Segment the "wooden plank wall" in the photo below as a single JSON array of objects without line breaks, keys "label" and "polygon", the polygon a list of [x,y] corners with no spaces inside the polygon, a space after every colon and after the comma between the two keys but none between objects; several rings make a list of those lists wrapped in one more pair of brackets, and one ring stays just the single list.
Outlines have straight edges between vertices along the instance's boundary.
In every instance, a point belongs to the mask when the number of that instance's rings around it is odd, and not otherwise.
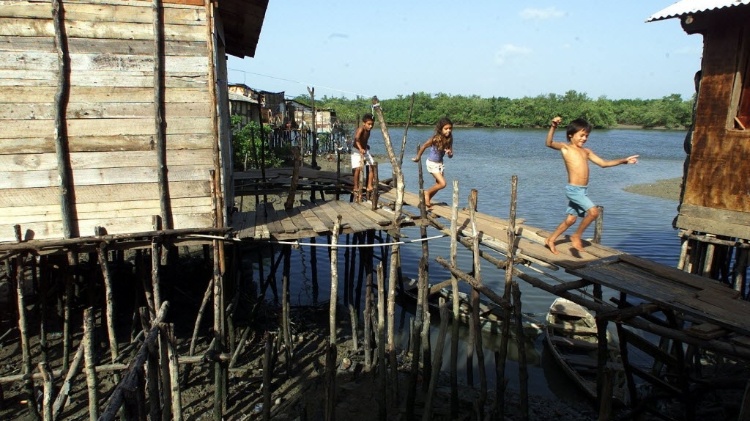
[{"label": "wooden plank wall", "polygon": [[742,53],[740,45],[747,45],[750,24],[722,24],[718,19],[704,32],[704,49],[702,65],[702,78],[697,106],[696,119],[684,196],[677,223],[680,228],[746,239],[750,238],[750,164],[747,158],[750,154],[750,130],[741,130],[734,125],[737,108],[733,98],[736,82],[750,85],[750,81],[737,80],[739,57]]},{"label": "wooden plank wall", "polygon": [[[75,205],[80,236],[93,235],[95,226],[104,226],[109,234],[150,231],[152,225],[151,216],[160,214],[155,131],[154,84],[154,35],[152,3],[143,1],[64,0],[63,5],[70,57],[70,94],[66,113],[69,150],[75,188]],[[62,238],[58,174],[55,151],[55,97],[58,81],[58,63],[51,1],[6,1],[0,0],[0,169],[0,241],[13,241],[13,224],[20,224],[26,236],[38,239]],[[214,168],[213,130],[210,92],[208,85],[209,62],[205,7],[180,4],[164,4],[166,133],[168,175],[174,228],[212,227],[213,223],[209,171]]]}]

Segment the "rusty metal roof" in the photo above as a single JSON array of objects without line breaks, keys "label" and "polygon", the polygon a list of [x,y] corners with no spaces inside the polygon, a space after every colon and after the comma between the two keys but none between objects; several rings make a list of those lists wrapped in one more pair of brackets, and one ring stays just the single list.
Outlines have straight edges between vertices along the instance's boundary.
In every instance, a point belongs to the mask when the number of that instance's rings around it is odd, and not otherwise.
[{"label": "rusty metal roof", "polygon": [[689,14],[714,10],[750,4],[750,0],[682,0],[650,16],[645,22],[649,22],[677,17]]}]

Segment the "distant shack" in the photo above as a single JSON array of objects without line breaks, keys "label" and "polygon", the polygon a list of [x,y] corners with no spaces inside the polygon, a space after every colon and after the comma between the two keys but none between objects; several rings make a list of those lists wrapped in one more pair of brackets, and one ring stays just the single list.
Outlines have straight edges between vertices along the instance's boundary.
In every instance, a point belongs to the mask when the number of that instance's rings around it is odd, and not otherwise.
[{"label": "distant shack", "polygon": [[675,224],[683,233],[683,249],[679,264],[684,270],[722,280],[747,297],[747,266],[750,243],[750,126],[750,0],[721,0],[710,2],[697,2],[693,0],[683,0],[651,16],[648,21],[679,18],[683,29],[689,34],[702,34],[704,42],[702,65],[696,76],[697,99],[693,126],[685,144],[687,156],[679,211]]}]

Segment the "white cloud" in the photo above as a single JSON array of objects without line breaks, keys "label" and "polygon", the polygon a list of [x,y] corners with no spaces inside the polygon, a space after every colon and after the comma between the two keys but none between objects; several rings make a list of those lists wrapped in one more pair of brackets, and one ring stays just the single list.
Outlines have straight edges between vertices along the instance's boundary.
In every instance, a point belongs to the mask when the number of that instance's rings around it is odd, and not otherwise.
[{"label": "white cloud", "polygon": [[559,18],[564,16],[566,14],[562,11],[558,10],[554,7],[550,7],[542,9],[534,8],[527,8],[521,11],[520,14],[521,18],[527,20],[543,20]]},{"label": "white cloud", "polygon": [[529,55],[532,51],[529,47],[518,46],[511,44],[505,44],[496,52],[495,56],[495,60],[496,64],[501,65],[505,64],[509,60],[515,57]]}]

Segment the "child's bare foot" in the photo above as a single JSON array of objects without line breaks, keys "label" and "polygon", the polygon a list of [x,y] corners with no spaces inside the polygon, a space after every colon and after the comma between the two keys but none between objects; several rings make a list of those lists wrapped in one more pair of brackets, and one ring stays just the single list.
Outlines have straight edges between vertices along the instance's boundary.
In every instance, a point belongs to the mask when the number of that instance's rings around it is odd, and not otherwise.
[{"label": "child's bare foot", "polygon": [[414,162],[418,162],[419,160],[419,158],[418,157],[414,157],[410,159]]},{"label": "child's bare foot", "polygon": [[575,249],[579,251],[583,251],[583,246],[580,235],[574,234],[570,237],[572,245]]},{"label": "child's bare foot", "polygon": [[545,241],[545,246],[550,249],[550,251],[554,254],[559,254],[559,253],[556,249],[554,241],[553,242],[550,238],[546,238]]},{"label": "child's bare foot", "polygon": [[430,198],[426,191],[424,194],[424,199],[425,207],[428,208],[432,208],[433,205],[430,202]]}]

